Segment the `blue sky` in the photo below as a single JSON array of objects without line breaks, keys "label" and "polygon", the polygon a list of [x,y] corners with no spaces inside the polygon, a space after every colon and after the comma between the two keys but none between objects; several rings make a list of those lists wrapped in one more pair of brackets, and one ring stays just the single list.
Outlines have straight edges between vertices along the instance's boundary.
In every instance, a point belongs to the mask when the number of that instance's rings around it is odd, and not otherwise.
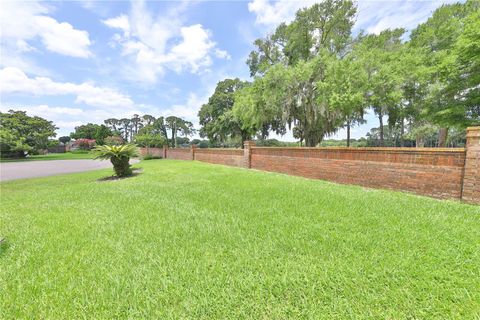
[{"label": "blue sky", "polygon": [[[217,82],[227,77],[238,77],[248,81],[249,73],[245,62],[254,40],[270,32],[280,21],[290,21],[297,9],[312,4],[317,1],[275,1],[261,0],[239,1],[178,1],[130,2],[122,1],[46,2],[0,1],[1,68],[0,75],[1,110],[16,109],[25,110],[31,115],[38,115],[53,121],[59,126],[58,135],[68,135],[74,127],[88,122],[102,123],[104,119],[128,117],[136,113],[156,116],[177,115],[198,124],[197,114],[199,109],[212,93]],[[409,30],[428,19],[432,12],[447,1],[360,1],[354,33],[362,29],[370,33],[377,33],[387,28],[404,27]],[[369,113],[366,125],[353,129],[352,136],[356,138],[363,136],[379,122]],[[332,138],[344,138],[347,134],[342,130]],[[281,140],[294,140],[287,133]]]}]

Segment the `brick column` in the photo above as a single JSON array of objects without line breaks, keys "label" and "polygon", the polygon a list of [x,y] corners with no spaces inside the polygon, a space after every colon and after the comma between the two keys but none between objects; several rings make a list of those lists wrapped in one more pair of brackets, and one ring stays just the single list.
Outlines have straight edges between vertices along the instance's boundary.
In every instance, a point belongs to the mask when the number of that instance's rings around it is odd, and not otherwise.
[{"label": "brick column", "polygon": [[167,157],[167,151],[168,147],[169,146],[165,145],[163,147],[163,159],[166,159]]},{"label": "brick column", "polygon": [[463,182],[462,199],[467,202],[476,203],[480,204],[480,127],[467,127],[466,144],[466,156]]},{"label": "brick column", "polygon": [[191,154],[191,160],[195,160],[195,150],[197,146],[193,144],[191,146],[191,152],[190,150]]},{"label": "brick column", "polygon": [[244,144],[244,167],[247,168],[251,168],[251,148],[255,146],[255,142],[253,141],[245,141]]}]

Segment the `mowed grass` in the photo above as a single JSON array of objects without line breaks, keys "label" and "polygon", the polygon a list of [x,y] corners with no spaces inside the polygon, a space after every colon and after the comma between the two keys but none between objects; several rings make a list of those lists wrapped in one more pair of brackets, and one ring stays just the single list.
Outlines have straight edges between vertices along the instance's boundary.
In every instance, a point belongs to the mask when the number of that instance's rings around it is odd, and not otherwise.
[{"label": "mowed grass", "polygon": [[8,162],[29,161],[52,160],[60,160],[83,159],[91,159],[94,157],[88,151],[86,152],[77,152],[55,153],[51,153],[44,155],[32,155],[25,158],[18,158],[10,159],[8,158],[0,159],[0,162]]},{"label": "mowed grass", "polygon": [[96,181],[111,174],[110,170],[1,183],[0,235],[7,239],[0,252],[0,319],[36,318],[75,319],[137,318],[176,319],[284,319],[288,318],[333,319],[405,319],[478,318],[480,314],[480,207],[452,201],[442,201],[402,193],[339,185],[321,181],[189,161],[155,160],[136,164],[144,172],[132,178],[112,181]]}]

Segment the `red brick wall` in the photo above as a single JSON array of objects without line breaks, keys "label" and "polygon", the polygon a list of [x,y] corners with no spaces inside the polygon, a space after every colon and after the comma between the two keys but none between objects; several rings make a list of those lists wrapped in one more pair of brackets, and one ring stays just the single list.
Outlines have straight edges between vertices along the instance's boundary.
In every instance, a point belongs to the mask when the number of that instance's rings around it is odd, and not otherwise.
[{"label": "red brick wall", "polygon": [[197,160],[205,162],[276,172],[331,181],[339,183],[360,185],[367,187],[401,190],[438,198],[445,198],[462,199],[469,202],[480,204],[480,127],[472,127],[467,129],[467,144],[466,148],[350,148],[341,147],[321,148],[280,148],[256,147],[253,141],[244,142],[245,149],[199,149],[194,146],[190,149],[165,149],[166,158],[170,159]]},{"label": "red brick wall", "polygon": [[463,169],[465,160],[465,149],[376,148],[269,148],[253,147],[251,151],[251,168],[256,169],[284,173],[348,184],[355,184],[369,187],[402,190],[440,198],[461,198],[462,180]]},{"label": "red brick wall", "polygon": [[244,166],[244,151],[240,149],[217,149],[195,148],[195,159],[204,162],[233,166],[242,167]]},{"label": "red brick wall", "polygon": [[167,159],[190,160],[192,160],[191,153],[191,149],[187,148],[174,148],[172,149],[167,149],[166,156]]},{"label": "red brick wall", "polygon": [[156,157],[162,157],[163,159],[163,149],[161,148],[139,148],[139,152],[141,157],[145,156],[145,155],[149,154]]}]

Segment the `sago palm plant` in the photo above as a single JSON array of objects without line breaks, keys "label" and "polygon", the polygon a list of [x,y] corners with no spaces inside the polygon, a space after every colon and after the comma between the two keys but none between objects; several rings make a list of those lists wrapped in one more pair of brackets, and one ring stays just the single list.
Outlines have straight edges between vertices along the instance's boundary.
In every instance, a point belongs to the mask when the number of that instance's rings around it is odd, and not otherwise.
[{"label": "sago palm plant", "polygon": [[113,165],[115,173],[118,177],[122,177],[131,175],[132,171],[130,167],[129,160],[131,157],[138,156],[138,151],[136,146],[131,144],[125,144],[127,145],[112,146],[106,145],[102,145],[95,147],[92,151],[96,159],[110,160]]}]

